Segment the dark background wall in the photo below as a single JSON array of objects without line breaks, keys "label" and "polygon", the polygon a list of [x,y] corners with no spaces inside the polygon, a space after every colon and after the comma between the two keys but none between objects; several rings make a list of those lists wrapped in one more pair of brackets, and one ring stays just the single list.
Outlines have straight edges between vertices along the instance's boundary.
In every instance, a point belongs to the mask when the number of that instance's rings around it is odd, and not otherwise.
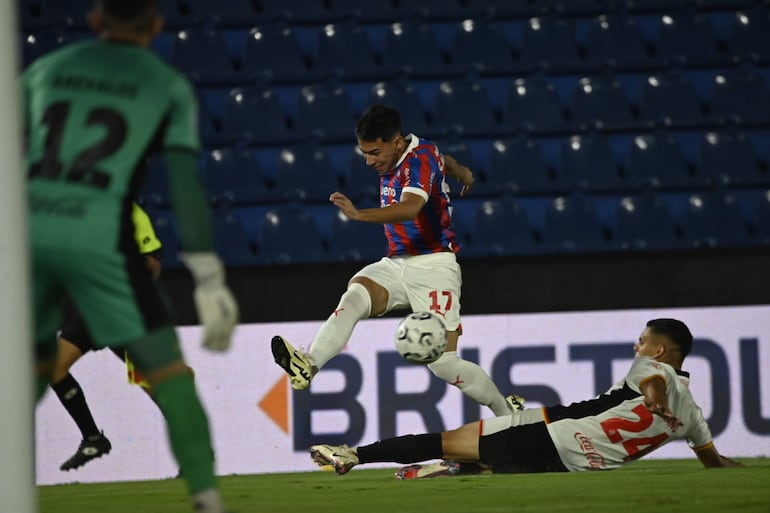
[{"label": "dark background wall", "polygon": [[[512,313],[525,312],[765,304],[770,301],[770,292],[767,287],[770,281],[770,248],[738,251],[701,251],[666,253],[631,253],[592,255],[567,255],[489,259],[460,259],[464,278],[462,302],[464,314]],[[349,279],[362,265],[347,265],[275,266],[228,269],[228,280],[240,303],[242,323],[275,321],[324,320],[336,304]],[[185,269],[168,269],[162,280],[175,304],[178,324],[196,324],[192,298],[192,282]]]}]

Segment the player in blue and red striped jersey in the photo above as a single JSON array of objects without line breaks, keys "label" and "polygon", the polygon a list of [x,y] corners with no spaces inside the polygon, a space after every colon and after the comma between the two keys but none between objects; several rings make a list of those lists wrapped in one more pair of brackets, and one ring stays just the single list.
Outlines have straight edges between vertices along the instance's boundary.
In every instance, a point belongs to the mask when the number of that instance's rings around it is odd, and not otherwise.
[{"label": "player in blue and red striped jersey", "polygon": [[448,177],[457,178],[462,185],[461,196],[473,186],[474,176],[470,169],[443,155],[433,143],[413,135],[403,135],[399,112],[386,106],[376,105],[367,110],[355,125],[358,146],[366,161],[380,176],[380,208],[358,209],[342,192],[334,192],[329,199],[350,220],[383,224],[387,242],[387,256],[365,267],[353,276],[338,305],[317,333],[307,353],[297,350],[281,336],[273,337],[271,346],[275,361],[288,373],[293,389],[306,389],[317,371],[346,346],[356,324],[365,318],[381,316],[389,311],[410,308],[414,311],[432,311],[444,319],[448,333],[448,343],[444,355],[428,366],[433,373],[500,416],[510,413],[515,396],[505,399],[485,372],[477,364],[461,359],[457,353],[458,338],[461,333],[460,308],[461,271],[454,254],[458,249],[451,219]]}]

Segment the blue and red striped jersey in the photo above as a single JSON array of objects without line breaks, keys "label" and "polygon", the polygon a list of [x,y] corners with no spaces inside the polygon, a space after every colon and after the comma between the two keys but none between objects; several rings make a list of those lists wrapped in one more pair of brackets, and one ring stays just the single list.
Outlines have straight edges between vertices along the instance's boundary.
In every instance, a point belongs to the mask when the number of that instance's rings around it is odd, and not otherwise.
[{"label": "blue and red striped jersey", "polygon": [[415,220],[399,223],[385,224],[384,228],[387,244],[388,256],[428,254],[448,250],[455,252],[459,249],[455,241],[455,235],[451,220],[451,202],[448,194],[449,188],[445,181],[445,166],[443,157],[436,146],[429,141],[410,134],[407,138],[409,143],[403,155],[391,172],[380,176],[380,206],[384,207],[398,202],[403,192],[407,192],[420,195],[427,201]]}]

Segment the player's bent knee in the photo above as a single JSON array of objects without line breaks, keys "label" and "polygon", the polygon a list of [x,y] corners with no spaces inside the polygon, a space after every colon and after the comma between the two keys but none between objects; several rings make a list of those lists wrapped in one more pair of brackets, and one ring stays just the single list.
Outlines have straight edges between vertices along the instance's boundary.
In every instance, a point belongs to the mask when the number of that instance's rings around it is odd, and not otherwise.
[{"label": "player's bent knee", "polygon": [[136,367],[151,385],[169,378],[178,374],[191,372],[190,368],[186,365],[182,358],[177,337],[173,327],[164,327],[149,333],[143,338],[126,345],[126,351]]},{"label": "player's bent knee", "polygon": [[460,360],[455,351],[446,351],[438,360],[428,365],[428,368],[438,377],[445,380],[450,380],[455,377],[456,365]]}]

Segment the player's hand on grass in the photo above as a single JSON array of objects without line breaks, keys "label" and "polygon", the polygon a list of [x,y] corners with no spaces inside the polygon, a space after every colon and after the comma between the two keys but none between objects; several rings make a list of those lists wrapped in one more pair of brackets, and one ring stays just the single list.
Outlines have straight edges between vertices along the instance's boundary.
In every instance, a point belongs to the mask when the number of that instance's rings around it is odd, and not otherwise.
[{"label": "player's hand on grass", "polygon": [[182,259],[192,274],[195,282],[194,299],[199,320],[203,328],[203,336],[202,345],[209,350],[221,352],[228,350],[233,331],[238,322],[238,304],[225,282],[225,275],[223,265],[217,255],[213,253],[192,253],[182,255]]}]

